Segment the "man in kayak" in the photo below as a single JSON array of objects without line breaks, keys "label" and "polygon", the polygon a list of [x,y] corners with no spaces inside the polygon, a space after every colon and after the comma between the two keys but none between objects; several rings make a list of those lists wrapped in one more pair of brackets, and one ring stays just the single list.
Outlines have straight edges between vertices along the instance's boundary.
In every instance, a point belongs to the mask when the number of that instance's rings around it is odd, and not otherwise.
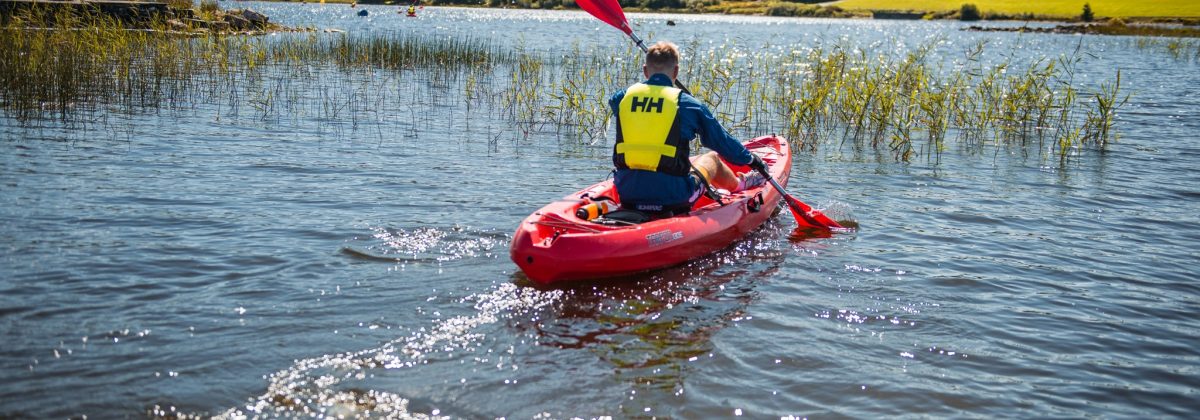
[{"label": "man in kayak", "polygon": [[[694,97],[673,86],[679,70],[679,53],[676,44],[659,41],[648,49],[643,70],[647,79],[613,95],[609,102],[616,119],[617,131],[613,159],[616,168],[614,182],[623,207],[650,213],[670,215],[687,213],[704,191],[705,183],[732,192],[760,185],[765,181],[757,171],[750,171],[738,177],[719,157],[735,164],[766,169],[763,161],[749,151],[723,128],[707,107]],[[702,145],[714,151],[689,159],[689,144],[699,134]]]}]

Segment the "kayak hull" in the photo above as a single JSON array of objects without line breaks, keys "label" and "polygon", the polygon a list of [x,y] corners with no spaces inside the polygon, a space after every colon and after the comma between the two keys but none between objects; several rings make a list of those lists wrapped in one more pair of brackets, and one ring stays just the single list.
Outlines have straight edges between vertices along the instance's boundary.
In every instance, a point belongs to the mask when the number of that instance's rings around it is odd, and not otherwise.
[{"label": "kayak hull", "polygon": [[[561,282],[622,276],[676,265],[720,250],[762,225],[776,209],[781,199],[781,195],[768,184],[724,196],[719,204],[705,197],[696,203],[689,214],[650,221],[642,224],[617,226],[594,223],[575,217],[576,210],[598,196],[619,200],[611,180],[607,180],[588,187],[543,207],[522,221],[513,238],[510,249],[510,257],[530,280],[543,285]],[[785,186],[791,169],[790,149],[786,140],[776,136],[764,136],[745,142],[746,147],[764,160],[774,178]],[[749,171],[747,166],[729,165],[737,173]]]}]

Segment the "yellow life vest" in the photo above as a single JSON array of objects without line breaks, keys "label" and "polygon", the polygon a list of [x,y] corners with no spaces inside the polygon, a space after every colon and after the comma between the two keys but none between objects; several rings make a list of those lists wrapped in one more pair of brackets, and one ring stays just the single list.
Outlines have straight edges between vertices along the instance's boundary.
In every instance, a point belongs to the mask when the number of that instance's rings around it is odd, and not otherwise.
[{"label": "yellow life vest", "polygon": [[673,87],[661,86],[639,83],[629,87],[619,105],[617,119],[618,131],[613,157],[614,163],[618,168],[654,171],[679,176],[686,175],[690,167],[688,142],[682,140],[679,132],[678,107],[681,90]]}]

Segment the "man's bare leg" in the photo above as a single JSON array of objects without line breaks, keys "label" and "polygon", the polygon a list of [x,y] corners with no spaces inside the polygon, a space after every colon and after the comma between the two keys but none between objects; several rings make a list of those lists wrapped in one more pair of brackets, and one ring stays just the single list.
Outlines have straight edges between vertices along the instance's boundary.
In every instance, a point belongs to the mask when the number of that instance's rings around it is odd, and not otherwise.
[{"label": "man's bare leg", "polygon": [[715,188],[722,189],[729,191],[736,191],[739,185],[739,180],[730,168],[721,160],[716,152],[709,152],[692,160],[692,165],[698,168],[707,176],[709,184]]}]

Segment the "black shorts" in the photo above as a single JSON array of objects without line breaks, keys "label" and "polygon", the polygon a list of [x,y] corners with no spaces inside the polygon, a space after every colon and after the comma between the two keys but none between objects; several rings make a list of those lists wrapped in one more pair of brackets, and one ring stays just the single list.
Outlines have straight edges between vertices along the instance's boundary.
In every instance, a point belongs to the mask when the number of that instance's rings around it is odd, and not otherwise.
[{"label": "black shorts", "polygon": [[631,209],[644,213],[654,219],[686,214],[690,212],[693,205],[703,196],[708,186],[707,179],[703,172],[694,167],[689,170],[688,177],[691,179],[694,189],[687,202],[671,205],[655,206],[654,210],[644,208],[640,208],[636,205],[631,206]]}]

